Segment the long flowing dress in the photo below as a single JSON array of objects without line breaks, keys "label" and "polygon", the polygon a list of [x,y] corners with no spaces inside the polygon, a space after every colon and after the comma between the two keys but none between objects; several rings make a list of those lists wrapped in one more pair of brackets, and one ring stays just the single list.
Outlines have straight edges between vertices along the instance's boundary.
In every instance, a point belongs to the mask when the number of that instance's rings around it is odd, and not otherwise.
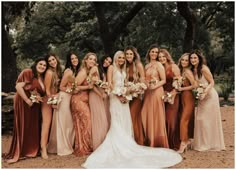
[{"label": "long flowing dress", "polygon": [[[193,138],[193,126],[191,121],[193,117],[194,114],[195,102],[194,96],[192,90],[185,90],[181,92],[181,102],[180,100],[181,106],[181,111],[180,128],[180,137],[181,141],[187,141],[189,138]],[[184,74],[183,75],[183,79],[184,79],[182,87],[186,87],[191,85],[190,81],[186,78]],[[190,125],[191,123],[191,127]]]},{"label": "long flowing dress", "polygon": [[[87,90],[83,90],[81,91],[80,91],[76,94],[71,96],[71,110],[74,128],[75,130],[75,143],[74,154],[77,156],[82,156],[90,154],[92,151],[92,139],[91,132],[92,134],[91,123],[91,115],[89,107],[89,91]],[[86,78],[82,84],[82,86],[88,85],[88,83]]]},{"label": "long flowing dress", "polygon": [[[89,103],[91,114],[92,132],[92,138],[93,150],[97,150],[96,149],[103,141],[104,140],[109,128],[108,118],[107,114],[108,115],[106,107],[108,107],[104,104],[108,104],[93,90],[90,90],[89,95]],[[98,76],[98,74],[94,74],[94,76]],[[97,88],[99,89],[97,90],[103,90],[101,89]]]},{"label": "long flowing dress", "polygon": [[[169,167],[181,162],[182,158],[179,154],[172,150],[164,148],[152,148],[138,145],[133,139],[132,122],[128,103],[121,103],[119,99],[115,95],[111,94],[110,97],[111,126],[103,143],[88,157],[86,161],[82,166],[86,168],[152,168]],[[126,74],[116,70],[113,74],[114,90],[120,90],[121,87],[123,87]]]},{"label": "long flowing dress", "polygon": [[[134,134],[134,138],[137,143],[141,145],[144,145],[144,132],[143,128],[142,123],[141,111],[143,102],[140,95],[137,97],[132,99],[129,104],[130,108],[130,110],[132,121]],[[133,74],[134,70],[133,69],[133,65],[130,65],[128,71],[129,69],[129,74],[128,81],[132,82],[134,81]]]},{"label": "long flowing dress", "polygon": [[[143,128],[144,128],[145,138],[145,145],[153,147],[162,147],[169,148],[166,129],[165,111],[164,104],[162,97],[164,93],[163,87],[160,87],[153,90],[146,90],[145,92],[142,110],[141,112]],[[146,66],[145,70],[146,80],[149,81],[155,78],[156,80],[160,80],[157,70],[156,66],[152,64],[153,65]]]},{"label": "long flowing dress", "polygon": [[68,155],[73,153],[73,149],[75,137],[75,135],[72,117],[71,112],[70,104],[71,98],[71,94],[61,91],[60,90],[58,97],[61,101],[58,105],[56,110],[55,108],[55,111],[54,109],[52,122],[51,129],[48,146],[48,152],[51,153],[57,153],[57,154],[62,156],[64,155]]},{"label": "long flowing dress", "polygon": [[[14,99],[14,118],[13,137],[9,153],[6,156],[7,159],[12,159],[16,162],[17,161],[21,158],[28,157],[36,157],[39,150],[40,142],[40,120],[39,120],[41,112],[41,105],[37,103],[33,103],[33,104],[30,108],[28,105],[21,97],[17,92]],[[17,80],[16,83],[23,82],[27,83],[26,84],[23,88],[27,96],[30,97],[30,91],[32,91],[36,89],[38,93],[42,96],[43,96],[45,92],[44,87],[41,86],[37,78],[33,78],[33,73],[31,69],[26,69],[22,71]]]},{"label": "long flowing dress", "polygon": [[[203,100],[199,100],[195,114],[195,118],[194,137],[194,142],[193,144],[194,150],[203,151],[209,150],[214,151],[226,150],[225,149],[224,138],[223,134],[221,118],[221,115],[219,103],[219,98],[217,93],[215,89],[211,87],[211,89]],[[196,74],[195,79],[200,83],[205,84],[209,84],[203,74],[200,80]]]},{"label": "long flowing dress", "polygon": [[[167,134],[168,138],[169,147],[172,149],[179,149],[180,142],[180,123],[179,125],[180,119],[180,112],[179,107],[180,103],[179,97],[178,93],[175,97],[173,105],[167,102],[165,104],[166,123]],[[164,84],[164,91],[170,92],[175,88],[172,86],[174,75],[172,68],[171,66],[166,69],[166,84]]]}]

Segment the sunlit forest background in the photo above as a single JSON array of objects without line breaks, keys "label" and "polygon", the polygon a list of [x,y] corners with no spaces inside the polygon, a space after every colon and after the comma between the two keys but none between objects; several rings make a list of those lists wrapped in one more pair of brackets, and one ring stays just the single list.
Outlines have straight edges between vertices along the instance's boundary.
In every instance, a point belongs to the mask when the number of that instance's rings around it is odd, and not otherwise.
[{"label": "sunlit forest background", "polygon": [[221,96],[227,100],[229,95],[234,89],[234,2],[144,2],[94,2],[90,1],[70,2],[45,2],[41,1],[33,2],[2,2],[2,91],[8,92],[15,91],[14,87],[17,76],[21,70],[30,66],[35,58],[44,56],[50,52],[56,53],[63,63],[67,53],[72,50],[76,52],[81,60],[84,57],[85,53],[90,51],[94,52],[100,57],[107,54],[113,57],[115,51],[122,50],[128,45],[133,45],[137,48],[143,61],[145,57],[147,49],[151,44],[156,43],[161,47],[168,49],[176,62],[181,55],[194,49],[201,49],[206,57],[209,66],[214,76],[217,90]]}]

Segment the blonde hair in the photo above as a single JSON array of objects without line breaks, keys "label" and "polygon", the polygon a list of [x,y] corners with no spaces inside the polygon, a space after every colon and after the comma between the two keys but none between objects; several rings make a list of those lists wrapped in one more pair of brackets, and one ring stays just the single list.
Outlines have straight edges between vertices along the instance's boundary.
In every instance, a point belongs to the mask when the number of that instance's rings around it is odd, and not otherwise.
[{"label": "blonde hair", "polygon": [[88,56],[94,55],[96,58],[96,63],[97,61],[97,55],[96,54],[92,52],[88,52],[85,56],[82,61],[81,68],[82,70],[84,68],[88,74],[89,70],[88,69],[85,61],[90,57]]},{"label": "blonde hair", "polygon": [[158,58],[160,53],[163,53],[164,54],[166,58],[168,63],[170,64],[174,64],[175,63],[170,54],[166,49],[161,49],[160,48],[159,53],[157,58],[159,62],[159,59]]},{"label": "blonde hair", "polygon": [[181,60],[184,56],[188,56],[189,60],[189,68],[191,66],[190,61],[190,59],[189,54],[191,53],[185,53],[182,55],[181,56],[178,61],[178,66],[180,70],[181,74],[183,70],[183,68],[181,64]]},{"label": "blonde hair", "polygon": [[[116,70],[118,69],[118,67],[116,63],[117,60],[119,56],[123,54],[125,56],[124,52],[122,51],[118,51],[114,54],[113,61],[113,65]],[[126,60],[125,60],[123,65],[122,65],[120,69],[121,69],[122,72],[126,72]]]}]

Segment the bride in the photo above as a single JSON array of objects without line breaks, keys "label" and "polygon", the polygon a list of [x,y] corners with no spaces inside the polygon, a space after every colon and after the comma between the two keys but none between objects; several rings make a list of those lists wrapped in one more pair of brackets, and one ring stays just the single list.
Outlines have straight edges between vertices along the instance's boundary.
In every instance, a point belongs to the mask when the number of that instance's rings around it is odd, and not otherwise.
[{"label": "bride", "polygon": [[89,168],[160,168],[169,167],[181,162],[182,158],[178,153],[172,150],[165,148],[152,148],[138,145],[134,140],[133,135],[132,123],[130,114],[129,105],[125,98],[120,96],[115,95],[114,92],[120,91],[124,85],[126,75],[125,70],[125,56],[123,51],[117,51],[114,56],[113,65],[109,67],[108,72],[108,82],[111,84],[113,93],[110,94],[110,102],[111,124],[110,128],[103,143],[89,156],[84,164],[82,164],[82,167]]}]

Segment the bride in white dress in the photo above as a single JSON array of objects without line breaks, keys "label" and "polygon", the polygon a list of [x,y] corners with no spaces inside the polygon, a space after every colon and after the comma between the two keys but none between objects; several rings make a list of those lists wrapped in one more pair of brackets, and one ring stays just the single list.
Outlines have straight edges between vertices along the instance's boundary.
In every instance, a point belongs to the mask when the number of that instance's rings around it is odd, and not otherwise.
[{"label": "bride in white dress", "polygon": [[[182,161],[182,157],[176,152],[172,150],[165,148],[154,148],[143,146],[138,145],[135,141],[133,137],[133,133],[131,117],[128,102],[123,98],[111,93],[109,97],[110,97],[110,102],[111,124],[110,128],[103,143],[89,156],[84,164],[82,164],[82,167],[89,168],[160,168],[169,167],[174,165]],[[115,55],[114,54],[113,66],[110,66],[108,70],[108,82],[111,83],[113,92],[119,92],[124,85],[126,75],[125,70],[125,57],[123,51],[117,51]]]}]

